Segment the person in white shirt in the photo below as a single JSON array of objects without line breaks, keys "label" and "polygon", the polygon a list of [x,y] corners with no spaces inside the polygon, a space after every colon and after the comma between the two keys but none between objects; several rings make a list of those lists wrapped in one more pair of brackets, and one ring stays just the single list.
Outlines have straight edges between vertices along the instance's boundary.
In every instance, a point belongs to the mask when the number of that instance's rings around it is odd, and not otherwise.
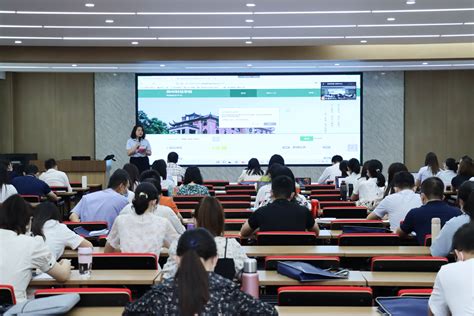
[{"label": "person in white shirt", "polygon": [[406,215],[411,209],[420,207],[422,204],[421,195],[414,193],[414,178],[412,174],[406,171],[402,171],[395,174],[393,181],[395,193],[387,196],[378,204],[374,211],[367,216],[367,219],[374,220],[382,219],[387,216],[390,223],[390,229],[395,232]]},{"label": "person in white shirt", "polygon": [[426,179],[434,176],[438,176],[438,174],[440,171],[438,159],[435,153],[431,152],[428,152],[425,158],[425,166],[421,167],[417,174],[416,181],[416,187],[420,187],[422,182]]},{"label": "person in white shirt", "polygon": [[150,183],[141,183],[137,188],[135,194],[135,198],[133,202],[133,212],[119,215],[115,220],[108,236],[104,252],[114,252],[155,253],[159,258],[162,246],[169,248],[172,243],[180,236],[173,227],[169,220],[161,216],[158,216],[153,213],[158,202],[158,192],[154,185]]},{"label": "person in white shirt", "polygon": [[367,180],[359,184],[358,190],[354,190],[354,194],[350,199],[357,200],[362,203],[370,203],[374,205],[382,199],[385,185],[385,178],[382,173],[383,166],[381,162],[374,159],[367,162]]},{"label": "person in white shirt", "polygon": [[56,205],[50,202],[43,202],[35,208],[31,231],[34,236],[41,236],[53,254],[56,259],[60,258],[63,254],[65,247],[72,249],[76,249],[79,247],[93,247],[92,243],[80,236],[59,221],[61,217],[59,210]]},{"label": "person in white shirt", "polygon": [[399,162],[395,162],[390,165],[388,169],[388,175],[387,186],[384,193],[384,198],[389,195],[395,193],[394,184],[394,177],[396,173],[404,171],[404,172],[408,172],[407,168],[404,164]]},{"label": "person in white shirt", "polygon": [[38,178],[43,181],[51,187],[66,187],[68,192],[72,192],[72,188],[69,181],[68,176],[63,172],[58,170],[57,164],[55,160],[53,158],[46,160],[44,164],[46,171],[42,173]]},{"label": "person in white shirt", "polygon": [[454,252],[458,262],[443,265],[437,275],[431,296],[429,300],[429,315],[442,316],[446,316],[450,315],[455,316],[474,315],[474,237],[474,223],[470,223],[462,226],[455,234],[453,239]]},{"label": "person in white shirt", "polygon": [[180,166],[177,164],[179,157],[177,153],[175,152],[170,152],[167,157],[167,172],[168,178],[170,178],[177,177],[177,181],[182,181],[184,177],[185,173],[185,169]]},{"label": "person in white shirt", "polygon": [[0,284],[8,284],[13,286],[17,303],[23,302],[27,299],[26,290],[32,278],[32,269],[38,269],[50,275],[59,282],[64,282],[69,279],[71,268],[70,261],[63,259],[58,263],[44,241],[41,237],[32,237],[28,235],[30,218],[30,207],[20,195],[13,195],[6,200],[0,207]]},{"label": "person in white shirt", "polygon": [[442,180],[445,186],[445,188],[449,186],[451,186],[451,182],[454,177],[458,175],[457,174],[458,165],[455,159],[453,158],[448,158],[444,163],[444,170],[440,171],[437,176]]},{"label": "person in white shirt", "polygon": [[264,174],[264,173],[257,158],[251,158],[248,162],[248,163],[247,167],[243,170],[237,181],[238,183],[247,182],[256,182],[260,180],[260,179]]},{"label": "person in white shirt", "polygon": [[9,184],[9,180],[8,171],[7,167],[2,164],[0,164],[0,204],[4,202],[7,198],[15,194],[17,194],[17,190],[16,189],[13,185]]},{"label": "person in white shirt", "polygon": [[163,159],[159,159],[159,160],[154,161],[151,167],[151,169],[155,171],[159,174],[161,187],[162,188],[167,190],[167,194],[165,195],[171,196],[173,195],[176,187],[176,185],[173,179],[169,174],[168,176],[167,168],[167,164]]},{"label": "person in white shirt", "polygon": [[[228,238],[224,237],[224,226],[225,216],[223,208],[220,202],[215,197],[204,197],[201,201],[194,214],[195,223],[197,227],[206,228],[214,237],[217,246],[218,258],[227,258],[232,259],[236,277],[243,268],[245,260],[248,258],[244,250],[239,243],[233,238]],[[176,259],[176,253],[177,241],[170,247],[168,259],[163,269],[163,278],[171,278],[175,276],[178,267]]]},{"label": "person in white shirt", "polygon": [[357,158],[353,158],[348,161],[347,167],[348,171],[348,175],[345,179],[347,185],[352,184],[354,189],[358,181],[358,179],[361,177],[360,172],[361,168],[360,163]]},{"label": "person in white shirt", "polygon": [[339,164],[344,159],[339,155],[336,155],[331,158],[332,166],[326,168],[318,180],[318,183],[322,184],[326,184],[329,180],[334,182],[337,176],[341,176],[341,172],[339,168]]}]

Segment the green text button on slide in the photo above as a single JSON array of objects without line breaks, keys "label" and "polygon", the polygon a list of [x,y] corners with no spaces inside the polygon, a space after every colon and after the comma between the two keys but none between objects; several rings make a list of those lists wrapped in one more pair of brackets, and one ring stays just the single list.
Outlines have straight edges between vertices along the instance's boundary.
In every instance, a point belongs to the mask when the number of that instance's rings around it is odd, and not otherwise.
[{"label": "green text button on slide", "polygon": [[313,141],[314,137],[313,139],[313,136],[300,136],[300,141]]}]

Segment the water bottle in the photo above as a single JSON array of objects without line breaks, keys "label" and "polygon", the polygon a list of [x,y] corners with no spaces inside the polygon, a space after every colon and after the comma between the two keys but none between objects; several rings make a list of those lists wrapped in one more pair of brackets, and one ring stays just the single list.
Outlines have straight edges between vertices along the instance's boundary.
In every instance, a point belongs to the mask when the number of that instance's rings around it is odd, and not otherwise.
[{"label": "water bottle", "polygon": [[257,263],[256,259],[246,259],[244,263],[244,271],[241,278],[242,282],[241,290],[257,299],[259,298],[259,279],[257,271]]},{"label": "water bottle", "polygon": [[347,200],[347,196],[348,192],[347,186],[345,181],[342,181],[340,187],[340,196],[342,201],[346,201]]},{"label": "water bottle", "polygon": [[433,243],[434,241],[438,235],[441,229],[441,225],[440,218],[432,218],[431,223],[431,239]]},{"label": "water bottle", "polygon": [[79,274],[83,277],[90,277],[92,265],[92,255],[93,249],[89,247],[82,247],[78,248],[78,256]]}]

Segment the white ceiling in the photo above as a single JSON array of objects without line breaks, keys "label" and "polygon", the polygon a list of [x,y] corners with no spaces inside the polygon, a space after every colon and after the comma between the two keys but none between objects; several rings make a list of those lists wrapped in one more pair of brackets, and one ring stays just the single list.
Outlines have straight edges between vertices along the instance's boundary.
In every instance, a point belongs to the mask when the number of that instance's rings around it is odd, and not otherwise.
[{"label": "white ceiling", "polygon": [[[474,0],[417,0],[415,4],[409,5],[403,0],[227,0],[33,0],[0,0],[0,45],[55,46],[132,46],[132,42],[138,41],[138,46],[275,46],[353,44],[361,45],[361,40],[366,40],[368,44],[453,43],[472,42],[474,38]],[[93,8],[86,7],[85,3],[95,3]],[[248,7],[246,3],[253,3],[256,7]],[[395,22],[386,20],[395,17]],[[254,20],[250,24],[244,20]],[[105,20],[114,20],[107,24]],[[15,40],[23,43],[15,44]]]}]

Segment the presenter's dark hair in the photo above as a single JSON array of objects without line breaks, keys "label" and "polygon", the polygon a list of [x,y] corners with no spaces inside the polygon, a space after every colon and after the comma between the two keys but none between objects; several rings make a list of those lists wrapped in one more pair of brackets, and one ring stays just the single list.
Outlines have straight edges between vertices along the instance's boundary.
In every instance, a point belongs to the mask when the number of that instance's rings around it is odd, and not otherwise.
[{"label": "presenter's dark hair", "polygon": [[6,166],[2,164],[0,164],[0,191],[4,189],[3,186],[10,183],[9,179],[8,170]]},{"label": "presenter's dark hair", "polygon": [[453,237],[453,247],[451,248],[461,251],[465,252],[472,253],[474,252],[474,238],[471,237],[474,236],[474,222],[470,221],[472,222],[465,224],[459,228],[456,232]]},{"label": "presenter's dark hair", "polygon": [[376,178],[377,180],[377,186],[380,187],[384,187],[385,185],[385,178],[382,173],[382,169],[383,167],[381,162],[377,160],[373,159],[375,160],[370,160],[367,165],[367,170],[368,176],[369,174],[371,178]]},{"label": "presenter's dark hair", "polygon": [[246,173],[249,175],[263,175],[264,173],[261,168],[260,164],[257,158],[251,158],[248,162],[247,168],[246,169]]},{"label": "presenter's dark hair", "polygon": [[138,124],[134,126],[131,132],[130,138],[132,139],[136,139],[137,138],[136,133],[137,129],[140,128],[142,129],[143,133],[142,137],[138,140],[145,139],[146,134],[145,131],[144,127],[140,124]]},{"label": "presenter's dark hair", "polygon": [[43,230],[44,225],[46,221],[51,220],[61,221],[61,217],[60,212],[58,208],[54,203],[48,202],[43,202],[37,206],[34,210],[34,215],[32,223],[31,230],[34,236],[42,236],[45,240],[45,236]]},{"label": "presenter's dark hair", "polygon": [[474,219],[474,181],[464,181],[458,190],[458,199],[463,201],[464,205],[463,207],[463,211],[470,216],[472,222]]},{"label": "presenter's dark hair", "polygon": [[175,278],[177,285],[176,294],[178,298],[180,315],[187,316],[201,314],[203,308],[210,299],[209,288],[209,275],[201,261],[200,258],[207,260],[213,257],[217,256],[217,248],[213,237],[205,228],[197,228],[184,232],[181,236],[178,242],[177,249],[177,254],[181,259]]},{"label": "presenter's dark hair", "polygon": [[162,159],[158,160],[155,160],[152,165],[151,168],[159,173],[160,175],[164,180],[167,179],[167,166],[166,162]]},{"label": "presenter's dark hair", "polygon": [[135,196],[132,202],[135,211],[138,216],[144,214],[147,208],[150,201],[158,199],[158,192],[156,188],[153,184],[149,183],[140,183],[135,191]]},{"label": "presenter's dark hair", "polygon": [[436,177],[430,177],[428,178],[422,182],[421,187],[421,193],[422,193],[429,199],[443,199],[444,195],[444,184],[440,178]]},{"label": "presenter's dark hair", "polygon": [[223,236],[224,232],[224,228],[225,216],[223,207],[219,200],[214,197],[207,196],[202,198],[198,206],[195,210],[194,215],[198,226],[206,229],[215,236]]},{"label": "presenter's dark hair", "polygon": [[200,170],[197,166],[191,166],[186,169],[183,181],[183,184],[188,184],[192,182],[196,184],[200,184],[201,186],[203,183],[203,179]]},{"label": "presenter's dark hair", "polygon": [[0,228],[13,231],[17,233],[18,235],[26,233],[26,229],[31,215],[31,208],[29,204],[19,195],[15,194],[6,199],[0,206]]},{"label": "presenter's dark hair", "polygon": [[55,167],[56,165],[57,167],[57,164],[55,160],[56,159],[51,158],[47,160],[46,160],[44,164],[46,170],[48,170]]},{"label": "presenter's dark hair", "polygon": [[353,158],[348,161],[348,165],[347,166],[348,168],[352,173],[359,174],[361,169],[360,163],[358,159],[354,158]]},{"label": "presenter's dark hair", "polygon": [[39,171],[38,167],[35,165],[30,164],[25,167],[25,174],[28,175],[32,175],[32,174],[34,175],[38,173]]},{"label": "presenter's dark hair", "polygon": [[275,177],[277,178],[272,179],[272,183],[271,183],[273,195],[275,199],[282,198],[287,199],[291,197],[291,192],[292,194],[295,190],[295,186],[294,179],[293,181],[290,177],[284,175],[280,176]]},{"label": "presenter's dark hair", "polygon": [[337,163],[343,161],[343,157],[339,155],[335,155],[331,158],[331,162],[333,163]]},{"label": "presenter's dark hair", "polygon": [[339,169],[341,172],[341,176],[345,178],[346,177],[348,176],[348,162],[347,160],[343,160],[340,162]]},{"label": "presenter's dark hair", "polygon": [[108,187],[112,189],[116,189],[122,184],[126,186],[129,180],[129,176],[127,172],[125,170],[121,169],[117,169],[111,176],[109,180]]},{"label": "presenter's dark hair", "polygon": [[175,152],[170,152],[167,157],[167,161],[171,163],[177,163],[179,158],[178,154]]},{"label": "presenter's dark hair", "polygon": [[129,189],[133,189],[135,183],[139,181],[139,170],[137,166],[133,164],[129,163],[126,163],[123,167],[123,171],[124,169],[127,173],[129,177]]},{"label": "presenter's dark hair", "polygon": [[445,161],[446,166],[448,169],[449,170],[456,172],[457,172],[458,164],[454,158],[447,158]]},{"label": "presenter's dark hair", "polygon": [[394,177],[396,173],[404,171],[404,172],[408,172],[407,168],[404,164],[399,162],[395,162],[390,165],[388,169],[388,184],[386,189],[384,193],[384,197],[388,195],[393,193],[394,183]]},{"label": "presenter's dark hair", "polygon": [[425,166],[428,166],[433,174],[436,174],[440,171],[438,159],[435,153],[431,152],[430,152],[426,154],[425,161]]},{"label": "presenter's dark hair", "polygon": [[161,180],[160,175],[156,170],[145,170],[140,174],[139,181],[141,182],[145,179],[150,178],[154,178],[160,181]]}]

